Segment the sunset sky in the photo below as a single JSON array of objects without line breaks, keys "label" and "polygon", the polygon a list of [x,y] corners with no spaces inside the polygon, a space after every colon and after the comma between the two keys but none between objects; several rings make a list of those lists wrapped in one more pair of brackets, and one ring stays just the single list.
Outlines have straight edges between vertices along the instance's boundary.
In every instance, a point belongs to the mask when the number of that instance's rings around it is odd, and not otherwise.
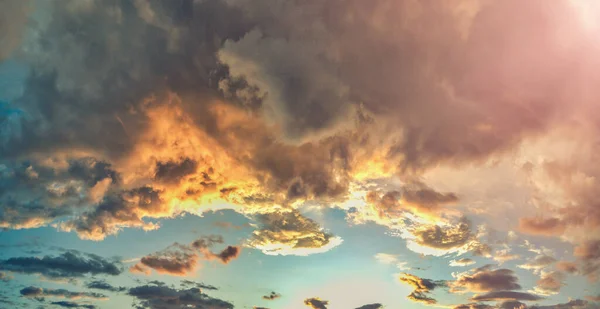
[{"label": "sunset sky", "polygon": [[189,308],[220,309],[413,309],[425,308],[472,309],[600,309],[600,1],[591,0],[0,0],[0,308],[168,309]]}]

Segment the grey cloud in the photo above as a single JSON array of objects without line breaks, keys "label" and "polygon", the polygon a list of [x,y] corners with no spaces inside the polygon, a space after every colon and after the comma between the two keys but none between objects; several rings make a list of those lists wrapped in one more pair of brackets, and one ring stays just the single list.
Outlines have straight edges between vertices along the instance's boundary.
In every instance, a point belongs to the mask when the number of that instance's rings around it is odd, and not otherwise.
[{"label": "grey cloud", "polygon": [[179,290],[162,285],[161,286],[153,285],[145,285],[129,289],[128,295],[135,297],[139,301],[137,305],[141,308],[156,309],[174,309],[194,307],[201,308],[228,309],[233,309],[234,305],[226,301],[211,297],[203,293],[197,288],[184,289]]},{"label": "grey cloud", "polygon": [[44,299],[46,297],[55,297],[71,299],[78,299],[82,298],[91,299],[107,299],[106,295],[98,293],[86,292],[76,292],[70,291],[63,289],[45,289],[33,286],[29,286],[20,290],[20,294],[25,297],[40,299]]},{"label": "grey cloud", "polygon": [[118,262],[112,261],[93,254],[88,254],[70,250],[58,256],[45,256],[41,258],[35,257],[15,257],[0,261],[0,269],[6,270],[19,273],[32,274],[38,274],[50,278],[66,278],[81,277],[87,275],[110,275],[114,276],[119,275],[122,271]]},{"label": "grey cloud", "polygon": [[381,309],[385,307],[382,304],[378,303],[374,303],[372,304],[368,304],[355,308],[356,309]]},{"label": "grey cloud", "polygon": [[78,308],[93,309],[98,308],[94,305],[88,304],[82,304],[74,302],[66,301],[57,301],[55,302],[51,302],[50,304],[58,306],[65,308]]},{"label": "grey cloud", "polygon": [[90,289],[94,289],[103,290],[114,292],[122,292],[126,290],[127,290],[127,288],[114,286],[103,280],[96,280],[85,283],[85,286]]}]

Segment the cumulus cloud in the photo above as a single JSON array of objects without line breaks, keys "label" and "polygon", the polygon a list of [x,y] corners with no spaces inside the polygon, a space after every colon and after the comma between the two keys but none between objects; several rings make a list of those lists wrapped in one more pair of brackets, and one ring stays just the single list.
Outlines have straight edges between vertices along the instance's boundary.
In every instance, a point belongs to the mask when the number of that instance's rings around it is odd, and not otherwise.
[{"label": "cumulus cloud", "polygon": [[536,282],[536,286],[533,288],[532,292],[538,294],[547,296],[550,295],[558,294],[561,288],[565,285],[564,281],[566,277],[564,273],[557,271],[553,271],[547,272],[542,273],[540,279]]},{"label": "cumulus cloud", "polygon": [[85,292],[76,292],[70,291],[63,289],[45,289],[33,286],[29,286],[20,290],[20,294],[25,297],[40,299],[44,299],[46,297],[52,297],[72,299],[97,299],[104,300],[108,299],[107,296],[99,293]]},{"label": "cumulus cloud", "polygon": [[189,245],[185,245],[176,243],[161,251],[142,257],[138,263],[129,268],[131,272],[149,274],[152,269],[160,273],[179,276],[187,275],[196,271],[201,260],[217,260],[225,264],[236,258],[240,251],[239,247],[233,246],[228,246],[221,251],[216,253],[209,250],[214,244],[219,244],[223,243],[223,237],[215,235],[198,238]]},{"label": "cumulus cloud", "polygon": [[4,260],[0,260],[0,269],[7,270],[12,272],[28,274],[37,274],[49,278],[65,279],[78,277],[82,277],[86,275],[110,275],[114,276],[119,275],[122,271],[121,266],[118,262],[109,260],[96,255],[70,250],[57,256],[31,257],[15,257]]},{"label": "cumulus cloud", "polygon": [[211,297],[201,292],[200,288],[192,288],[179,290],[162,285],[145,285],[131,288],[130,288],[127,294],[134,297],[137,301],[136,305],[143,308],[156,309],[171,309],[188,308],[192,307],[201,308],[230,309],[234,308],[233,304],[226,301]]},{"label": "cumulus cloud", "polygon": [[315,298],[309,298],[304,300],[304,304],[308,307],[315,309],[327,309],[327,304],[328,306],[329,302],[325,300],[323,300],[317,297],[313,297]]},{"label": "cumulus cloud", "polygon": [[80,308],[91,309],[95,309],[98,308],[94,305],[88,304],[82,304],[74,302],[68,301],[54,301],[56,302],[51,302],[50,304],[65,308]]},{"label": "cumulus cloud", "polygon": [[518,279],[514,273],[514,272],[508,269],[498,269],[492,270],[488,268],[482,268],[473,270],[472,274],[463,274],[454,281],[449,283],[452,292],[464,293],[465,292],[473,292],[477,293],[486,292],[508,290],[518,290],[522,288],[518,283]]},{"label": "cumulus cloud", "polygon": [[434,289],[438,287],[445,286],[445,282],[441,281],[435,281],[428,279],[421,278],[411,274],[404,273],[399,277],[400,281],[409,285],[415,289],[407,296],[407,299],[417,302],[421,302],[427,304],[435,304],[438,302],[436,300],[428,296]]},{"label": "cumulus cloud", "polygon": [[252,237],[249,241],[249,245],[263,251],[263,253],[271,255],[306,255],[324,252],[341,244],[342,239],[327,232],[314,221],[304,216],[295,210],[283,210],[270,213],[256,215],[256,219],[259,223],[259,229],[255,230]]}]

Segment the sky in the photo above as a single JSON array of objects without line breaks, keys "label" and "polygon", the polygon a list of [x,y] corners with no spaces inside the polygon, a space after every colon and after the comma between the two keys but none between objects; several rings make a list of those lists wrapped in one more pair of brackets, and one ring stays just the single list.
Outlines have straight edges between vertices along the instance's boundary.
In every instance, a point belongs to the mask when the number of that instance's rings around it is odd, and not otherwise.
[{"label": "sky", "polygon": [[220,309],[390,309],[394,308],[504,309],[600,309],[600,45],[600,2],[593,0],[326,0],[0,0],[0,308],[168,309],[189,308]]}]

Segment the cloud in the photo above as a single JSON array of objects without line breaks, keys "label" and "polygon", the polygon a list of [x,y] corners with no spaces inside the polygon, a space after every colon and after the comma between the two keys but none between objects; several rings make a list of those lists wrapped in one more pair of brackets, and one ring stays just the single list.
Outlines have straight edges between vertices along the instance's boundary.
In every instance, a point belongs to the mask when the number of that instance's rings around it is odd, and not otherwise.
[{"label": "cloud", "polygon": [[4,260],[0,260],[0,269],[7,270],[12,272],[28,274],[38,274],[48,278],[68,278],[81,277],[87,275],[110,275],[114,276],[118,275],[122,272],[119,262],[111,261],[96,255],[70,250],[57,256],[45,256],[41,258],[35,257],[15,257]]},{"label": "cloud", "polygon": [[487,269],[475,269],[472,274],[463,274],[454,281],[449,284],[451,288],[451,292],[460,293],[469,292],[473,292],[477,293],[507,290],[517,290],[522,288],[518,283],[518,279],[514,273],[514,272],[508,269],[497,269],[493,270]]},{"label": "cloud", "polygon": [[558,294],[561,288],[565,285],[564,281],[566,277],[564,273],[557,271],[550,272],[542,272],[540,279],[536,282],[536,286],[534,287],[532,292],[538,294],[547,296],[552,295]]},{"label": "cloud", "polygon": [[464,267],[472,265],[476,263],[475,261],[469,258],[460,258],[462,259],[455,260],[451,260],[449,264],[449,266],[458,267]]},{"label": "cloud", "polygon": [[185,287],[193,286],[201,289],[212,290],[218,290],[218,288],[214,286],[202,283],[200,283],[188,280],[182,280],[180,284]]},{"label": "cloud", "polygon": [[473,301],[497,301],[512,300],[533,301],[542,299],[542,298],[533,294],[526,293],[522,292],[510,291],[493,291],[483,294],[477,294],[470,299]]},{"label": "cloud", "polygon": [[427,279],[421,278],[411,274],[404,273],[399,277],[400,281],[405,283],[413,287],[415,289],[406,297],[410,300],[417,302],[422,302],[428,304],[435,304],[438,302],[436,300],[428,296],[426,296],[437,287],[445,286],[445,282],[439,281],[434,281]]},{"label": "cloud", "polygon": [[471,303],[469,304],[463,304],[453,307],[453,309],[492,309],[496,307],[479,303]]},{"label": "cloud", "polygon": [[211,297],[206,294],[202,293],[200,289],[196,288],[183,289],[179,290],[162,285],[144,285],[128,289],[128,295],[132,296],[138,301],[137,306],[152,309],[170,309],[194,307],[199,308],[230,309],[234,308],[233,304],[226,301]]},{"label": "cloud", "polygon": [[587,301],[579,299],[573,299],[569,301],[570,302],[545,306],[541,306],[537,305],[529,307],[532,309],[567,309],[584,308],[588,308],[589,303]]},{"label": "cloud", "polygon": [[320,298],[316,297],[314,298],[309,298],[304,300],[304,303],[305,305],[314,309],[327,309],[327,304],[328,306],[329,302],[325,300],[321,300]]},{"label": "cloud", "polygon": [[20,290],[20,294],[25,297],[31,298],[42,299],[46,297],[53,297],[71,299],[94,299],[105,300],[109,298],[106,295],[98,293],[86,292],[74,292],[63,289],[43,289],[38,287],[30,286]]},{"label": "cloud", "polygon": [[597,302],[600,301],[600,295],[592,296],[594,295],[592,295],[586,296],[586,300],[587,298],[588,300]]},{"label": "cloud", "polygon": [[522,232],[534,235],[553,236],[559,236],[563,234],[566,228],[565,224],[561,220],[557,218],[521,218],[519,222],[519,227]]},{"label": "cloud", "polygon": [[87,288],[92,289],[104,290],[114,292],[122,292],[128,289],[124,287],[117,287],[110,284],[103,280],[92,280],[94,281],[87,282],[85,285]]},{"label": "cloud", "polygon": [[7,1],[0,4],[0,30],[0,44],[3,48],[0,48],[0,61],[3,61],[10,56],[13,51],[17,48],[25,33],[28,16],[31,11],[31,3],[28,1]]},{"label": "cloud", "polygon": [[80,304],[75,302],[65,301],[57,301],[55,302],[51,302],[50,304],[58,306],[65,308],[78,308],[93,309],[98,308],[94,305],[88,304]]},{"label": "cloud", "polygon": [[571,274],[575,274],[578,272],[578,268],[576,263],[565,261],[560,261],[556,263],[556,268],[561,271]]},{"label": "cloud", "polygon": [[441,193],[434,190],[419,182],[412,182],[403,186],[402,190],[398,191],[391,191],[387,192],[383,195],[376,191],[369,191],[366,196],[366,201],[371,204],[377,214],[381,219],[402,217],[403,213],[407,211],[425,218],[440,218],[440,215],[445,211],[444,207],[458,202],[458,197],[452,193]]},{"label": "cloud", "polygon": [[183,245],[176,242],[164,250],[142,257],[138,263],[129,268],[131,272],[149,274],[152,268],[159,273],[180,276],[184,276],[196,271],[201,260],[218,260],[224,264],[228,263],[239,255],[240,249],[235,246],[228,246],[217,254],[209,250],[213,245],[223,243],[223,237],[216,235],[205,236],[198,238],[189,245]]},{"label": "cloud", "polygon": [[556,259],[550,256],[546,255],[538,255],[533,259],[526,263],[525,264],[517,265],[517,267],[524,269],[533,270],[534,272],[539,271],[544,268],[556,262]]},{"label": "cloud", "polygon": [[511,253],[511,249],[504,249],[502,250],[497,250],[494,254],[492,258],[501,264],[505,262],[518,259],[520,256],[517,254]]},{"label": "cloud", "polygon": [[7,282],[13,279],[13,277],[8,274],[4,272],[0,272],[0,281]]},{"label": "cloud", "polygon": [[356,308],[354,309],[382,309],[383,307],[383,305],[379,303],[375,303],[371,304],[367,304]]},{"label": "cloud", "polygon": [[586,241],[575,247],[573,255],[578,258],[580,265],[579,269],[581,274],[586,275],[592,281],[596,281],[600,276],[600,240],[589,240],[591,241]]},{"label": "cloud", "polygon": [[267,300],[273,300],[277,299],[281,297],[281,294],[277,293],[273,291],[271,293],[267,295],[263,295],[262,298],[262,299]]},{"label": "cloud", "polygon": [[287,211],[283,210],[269,213],[256,215],[256,219],[259,223],[259,229],[254,231],[252,237],[249,241],[249,245],[260,250],[269,255],[307,255],[317,253],[325,252],[341,244],[342,239],[324,231],[316,222],[302,215],[296,210]]}]

